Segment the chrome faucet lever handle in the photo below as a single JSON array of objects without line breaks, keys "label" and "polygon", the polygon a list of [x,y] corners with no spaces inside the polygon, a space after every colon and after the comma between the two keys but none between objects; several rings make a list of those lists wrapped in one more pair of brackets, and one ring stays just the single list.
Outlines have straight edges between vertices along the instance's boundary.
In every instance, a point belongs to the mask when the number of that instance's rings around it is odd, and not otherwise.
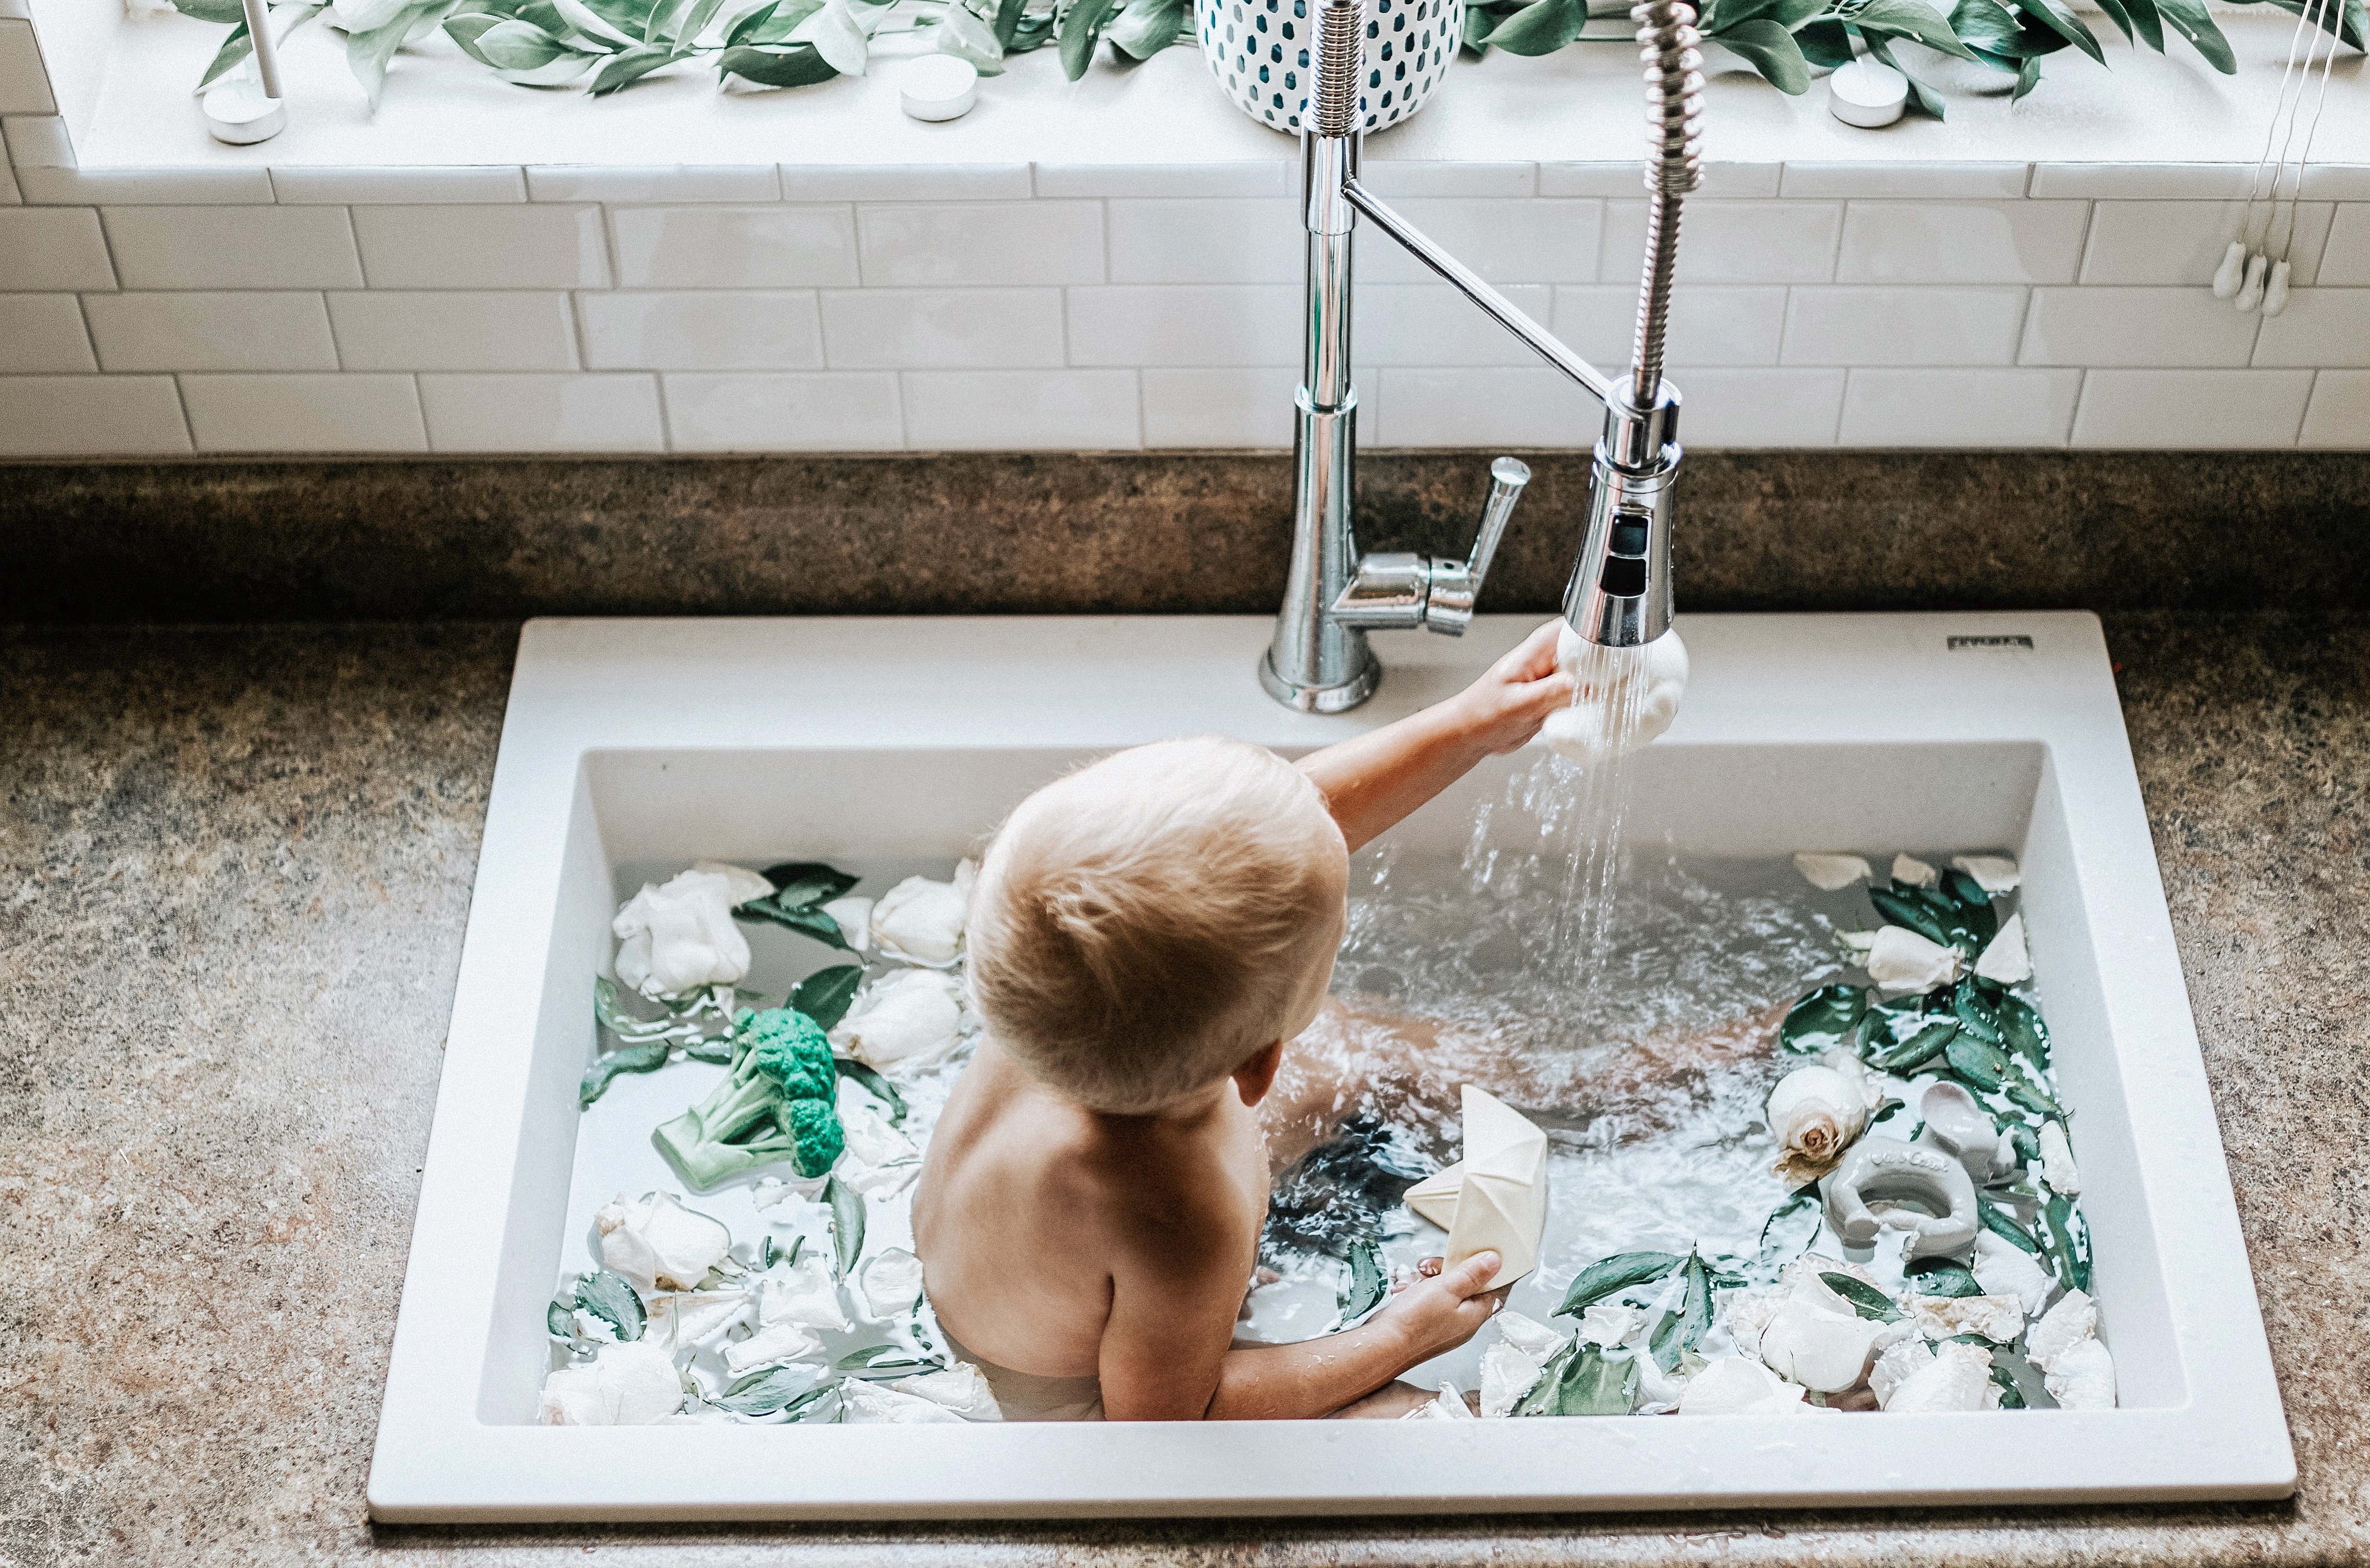
[{"label": "chrome faucet lever handle", "polygon": [[1432,632],[1460,637],[1470,625],[1476,604],[1501,537],[1532,473],[1525,463],[1510,455],[1501,455],[1491,464],[1491,481],[1472,552],[1464,563],[1436,559],[1433,564],[1423,625]]}]

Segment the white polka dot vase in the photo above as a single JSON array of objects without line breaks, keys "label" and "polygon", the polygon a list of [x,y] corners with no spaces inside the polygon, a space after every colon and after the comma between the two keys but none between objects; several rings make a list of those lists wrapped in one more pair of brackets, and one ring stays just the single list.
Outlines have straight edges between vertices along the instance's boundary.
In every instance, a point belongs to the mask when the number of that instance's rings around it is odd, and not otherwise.
[{"label": "white polka dot vase", "polygon": [[[1224,90],[1245,112],[1279,132],[1296,134],[1302,126],[1310,78],[1313,0],[1196,0],[1196,28],[1203,58]],[[1367,21],[1360,108],[1365,131],[1384,130],[1411,116],[1440,86],[1458,48],[1466,0],[1373,0]]]}]

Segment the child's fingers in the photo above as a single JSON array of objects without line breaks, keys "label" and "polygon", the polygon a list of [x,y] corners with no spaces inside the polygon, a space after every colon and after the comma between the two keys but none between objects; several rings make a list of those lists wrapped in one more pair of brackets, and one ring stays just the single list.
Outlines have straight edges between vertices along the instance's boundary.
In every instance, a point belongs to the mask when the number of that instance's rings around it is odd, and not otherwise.
[{"label": "child's fingers", "polygon": [[1503,666],[1507,678],[1524,681],[1536,680],[1552,673],[1557,665],[1556,653],[1563,620],[1558,616],[1538,627],[1504,661]]},{"label": "child's fingers", "polygon": [[1502,1260],[1498,1251],[1486,1250],[1477,1253],[1455,1268],[1444,1271],[1440,1277],[1441,1283],[1459,1298],[1470,1297],[1485,1290],[1501,1267]]}]

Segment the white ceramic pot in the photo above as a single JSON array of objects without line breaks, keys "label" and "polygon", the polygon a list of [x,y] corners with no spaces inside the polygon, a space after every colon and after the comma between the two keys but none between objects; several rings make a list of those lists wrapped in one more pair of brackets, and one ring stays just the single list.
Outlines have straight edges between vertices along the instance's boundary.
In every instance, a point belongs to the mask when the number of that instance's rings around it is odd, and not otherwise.
[{"label": "white ceramic pot", "polygon": [[[1298,133],[1307,96],[1313,0],[1196,0],[1196,30],[1203,57],[1223,89],[1246,113],[1283,133]],[[1466,0],[1375,0],[1368,20],[1360,107],[1365,131],[1383,130],[1412,115],[1437,88],[1457,52]]]}]

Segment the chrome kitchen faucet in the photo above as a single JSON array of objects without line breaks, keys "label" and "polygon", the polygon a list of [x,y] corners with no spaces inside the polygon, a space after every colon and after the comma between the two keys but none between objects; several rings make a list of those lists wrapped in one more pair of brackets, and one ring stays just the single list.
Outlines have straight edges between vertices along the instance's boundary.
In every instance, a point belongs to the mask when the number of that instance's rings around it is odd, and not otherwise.
[{"label": "chrome kitchen faucet", "polygon": [[1699,179],[1701,85],[1695,10],[1683,0],[1647,0],[1631,10],[1646,66],[1648,229],[1630,373],[1611,381],[1363,187],[1358,177],[1363,133],[1363,43],[1375,28],[1362,0],[1315,0],[1314,65],[1303,133],[1302,213],[1306,232],[1303,382],[1296,394],[1294,542],[1284,602],[1260,674],[1267,692],[1300,711],[1341,713],[1369,698],[1381,675],[1366,630],[1419,628],[1460,636],[1530,470],[1515,457],[1496,459],[1473,553],[1464,562],[1400,553],[1358,554],[1353,531],[1356,395],[1350,367],[1353,225],[1362,213],[1526,345],[1605,404],[1605,422],[1594,450],[1590,515],[1563,608],[1582,637],[1607,647],[1639,647],[1662,635],[1671,624],[1670,494],[1681,451],[1676,439],[1680,396],[1662,377],[1665,325],[1683,197]]}]

